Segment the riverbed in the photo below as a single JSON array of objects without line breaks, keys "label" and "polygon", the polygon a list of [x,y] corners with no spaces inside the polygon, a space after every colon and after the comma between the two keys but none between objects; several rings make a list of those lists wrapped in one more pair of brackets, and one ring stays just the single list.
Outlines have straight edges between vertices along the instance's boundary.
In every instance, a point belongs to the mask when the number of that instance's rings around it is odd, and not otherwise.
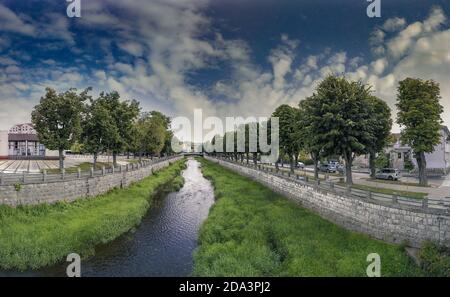
[{"label": "riverbed", "polygon": [[[184,185],[180,191],[170,193],[164,197],[158,197],[136,230],[127,233],[110,243],[97,248],[94,256],[81,260],[81,276],[189,276],[192,270],[193,260],[192,254],[197,246],[198,232],[203,221],[207,218],[210,208],[214,202],[214,194],[212,184],[202,176],[199,162],[193,159],[187,159],[187,167],[182,173],[185,180]],[[0,276],[65,276],[66,266],[70,263],[64,263],[57,266],[36,271],[20,272],[0,272]]]}]

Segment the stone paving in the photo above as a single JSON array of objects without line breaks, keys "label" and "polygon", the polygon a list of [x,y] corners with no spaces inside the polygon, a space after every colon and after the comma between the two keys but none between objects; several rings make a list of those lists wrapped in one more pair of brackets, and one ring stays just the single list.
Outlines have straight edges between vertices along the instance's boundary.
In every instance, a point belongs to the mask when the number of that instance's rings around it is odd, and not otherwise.
[{"label": "stone paving", "polygon": [[[43,169],[54,169],[59,168],[59,160],[0,160],[0,172],[7,173],[23,173],[21,172],[38,173]],[[76,158],[66,157],[65,162],[65,168],[73,167],[85,162],[92,162],[92,158]],[[124,165],[128,163],[125,159],[119,159],[118,162],[120,165]],[[105,159],[100,159],[104,162],[108,160]],[[108,161],[112,163],[112,158]]]}]

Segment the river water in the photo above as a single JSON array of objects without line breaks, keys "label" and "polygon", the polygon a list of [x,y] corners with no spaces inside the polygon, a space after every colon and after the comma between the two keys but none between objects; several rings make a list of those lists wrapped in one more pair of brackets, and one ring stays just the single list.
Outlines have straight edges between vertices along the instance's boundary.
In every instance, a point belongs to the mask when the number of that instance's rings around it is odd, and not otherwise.
[{"label": "river water", "polygon": [[[158,197],[137,229],[122,236],[108,244],[97,248],[95,256],[81,261],[81,276],[187,276],[191,273],[193,264],[192,254],[197,245],[198,231],[203,221],[207,218],[209,209],[214,202],[214,197],[212,185],[201,173],[199,162],[193,159],[188,159],[186,168],[182,174],[185,180],[183,188],[178,192],[173,192],[164,197]],[[0,272],[0,276],[65,276],[66,263],[57,267],[47,268],[39,271],[23,272]]]}]

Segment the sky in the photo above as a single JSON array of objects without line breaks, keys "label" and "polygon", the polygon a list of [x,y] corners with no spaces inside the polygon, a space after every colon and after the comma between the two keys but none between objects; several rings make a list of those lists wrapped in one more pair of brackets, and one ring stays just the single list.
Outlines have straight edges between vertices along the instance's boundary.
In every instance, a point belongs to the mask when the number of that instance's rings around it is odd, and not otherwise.
[{"label": "sky", "polygon": [[[69,18],[66,13],[68,3],[64,0],[0,0],[0,130],[6,130],[15,124],[30,121],[30,113],[48,86],[62,91],[72,88],[82,89],[91,86],[95,97],[100,91],[118,91],[123,99],[137,99],[144,110],[159,110],[173,117],[180,116],[192,117],[194,108],[201,108],[204,116],[256,116],[269,116],[278,105],[285,104],[295,106],[306,97],[311,95],[320,81],[329,74],[345,74],[349,79],[360,80],[371,85],[375,95],[385,100],[395,113],[396,89],[400,80],[410,76],[440,82],[444,124],[450,125],[450,0],[381,0],[381,18],[369,18],[366,13],[367,0],[122,0],[81,0],[81,18]],[[392,131],[397,132],[400,128],[395,124]]]}]

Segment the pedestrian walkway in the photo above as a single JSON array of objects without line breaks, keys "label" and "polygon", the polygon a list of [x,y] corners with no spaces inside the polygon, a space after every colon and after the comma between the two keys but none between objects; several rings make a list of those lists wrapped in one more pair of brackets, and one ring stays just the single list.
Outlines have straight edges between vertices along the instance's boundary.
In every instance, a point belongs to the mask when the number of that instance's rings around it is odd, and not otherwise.
[{"label": "pedestrian walkway", "polygon": [[[5,173],[21,173],[25,172],[30,173],[38,173],[45,169],[55,169],[59,168],[59,160],[0,160],[0,172]],[[65,162],[65,168],[74,167],[82,163],[88,162],[91,163],[93,159],[89,158],[74,158],[66,157]],[[119,165],[124,165],[128,163],[127,161],[123,160],[118,160]],[[110,161],[112,162],[112,158]]]}]

